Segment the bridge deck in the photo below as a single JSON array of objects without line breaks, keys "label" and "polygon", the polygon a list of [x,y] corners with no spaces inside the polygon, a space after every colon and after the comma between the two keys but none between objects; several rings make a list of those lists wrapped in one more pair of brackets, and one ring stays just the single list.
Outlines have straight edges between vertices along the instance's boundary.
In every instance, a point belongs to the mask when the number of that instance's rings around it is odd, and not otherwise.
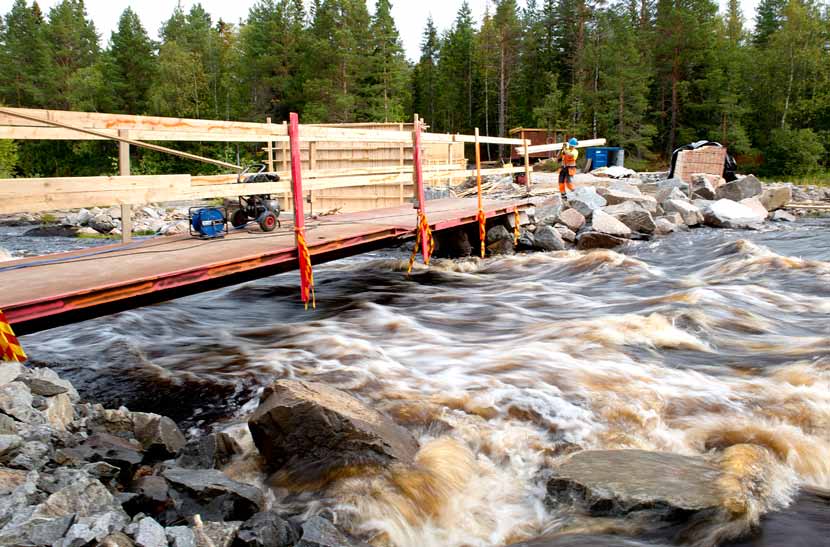
[{"label": "bridge deck", "polygon": [[[127,245],[110,245],[40,257],[33,257],[0,264],[0,306],[19,335],[46,329],[145,305],[296,269],[297,259],[292,226],[284,222],[282,228],[270,233],[263,233],[256,227],[235,231],[223,239],[199,240],[186,235],[151,239]],[[410,204],[400,207],[331,216],[308,222],[306,236],[313,262],[321,263],[393,244],[396,238],[415,235],[416,215]],[[446,199],[428,201],[427,214],[433,230],[438,231],[476,221],[476,199]],[[512,213],[515,207],[524,208],[528,201],[487,201],[483,205],[488,218]]]}]

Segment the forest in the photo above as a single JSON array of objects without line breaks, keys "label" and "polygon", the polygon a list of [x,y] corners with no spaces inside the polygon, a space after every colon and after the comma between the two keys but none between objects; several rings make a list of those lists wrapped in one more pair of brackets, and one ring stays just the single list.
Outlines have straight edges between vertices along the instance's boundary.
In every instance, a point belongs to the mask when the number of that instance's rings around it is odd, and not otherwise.
[{"label": "forest", "polygon": [[[282,122],[292,110],[300,113],[302,122],[410,121],[417,111],[436,132],[471,133],[476,126],[486,135],[504,136],[513,126],[559,128],[580,138],[604,137],[627,150],[629,167],[644,169],[660,167],[676,146],[701,139],[722,142],[737,156],[742,169],[770,176],[791,177],[827,173],[830,165],[830,9],[816,0],[761,0],[756,13],[743,14],[738,0],[730,0],[722,13],[714,0],[559,0],[492,0],[482,20],[475,20],[467,2],[461,2],[451,28],[437,29],[430,18],[423,32],[419,60],[407,61],[389,0],[377,0],[371,9],[365,0],[257,0],[240,26],[215,19],[198,3],[188,11],[176,7],[153,39],[135,12],[127,7],[110,37],[100,36],[82,0],[63,0],[45,13],[35,1],[17,0],[0,22],[0,103],[9,106],[219,119]],[[116,172],[116,146],[99,142],[17,142],[0,140],[0,176],[96,175]],[[209,172],[212,168],[145,151],[135,153],[134,174],[168,172]],[[261,158],[261,152],[249,145],[183,144],[178,147],[242,162]]]}]

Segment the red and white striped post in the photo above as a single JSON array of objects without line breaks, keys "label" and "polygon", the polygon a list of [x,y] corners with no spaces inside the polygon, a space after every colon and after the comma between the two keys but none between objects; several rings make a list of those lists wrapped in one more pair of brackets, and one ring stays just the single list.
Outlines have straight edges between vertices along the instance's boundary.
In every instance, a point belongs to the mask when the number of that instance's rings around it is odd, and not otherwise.
[{"label": "red and white striped post", "polygon": [[415,207],[420,210],[418,228],[421,232],[422,252],[425,264],[429,264],[430,258],[430,253],[426,226],[421,226],[420,219],[422,215],[426,215],[425,203],[426,201],[425,196],[422,166],[421,145],[421,122],[417,113],[414,118],[413,139],[413,167],[417,201]]}]

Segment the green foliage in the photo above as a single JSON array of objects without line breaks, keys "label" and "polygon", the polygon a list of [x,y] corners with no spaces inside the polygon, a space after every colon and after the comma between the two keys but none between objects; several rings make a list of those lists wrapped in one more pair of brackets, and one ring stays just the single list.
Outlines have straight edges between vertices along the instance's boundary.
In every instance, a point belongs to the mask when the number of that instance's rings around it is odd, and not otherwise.
[{"label": "green foliage", "polygon": [[14,175],[18,161],[18,150],[15,141],[5,140],[0,140],[0,178],[9,178]]},{"label": "green foliage", "polygon": [[769,174],[783,174],[796,177],[818,172],[822,166],[827,166],[827,151],[822,138],[810,129],[776,129],[771,132],[770,143],[765,151],[766,160],[765,171]]}]

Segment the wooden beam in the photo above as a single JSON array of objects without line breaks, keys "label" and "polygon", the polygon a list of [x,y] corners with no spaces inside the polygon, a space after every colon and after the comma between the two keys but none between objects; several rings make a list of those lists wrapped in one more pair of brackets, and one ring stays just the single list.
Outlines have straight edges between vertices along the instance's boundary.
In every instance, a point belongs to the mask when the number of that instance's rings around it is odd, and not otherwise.
[{"label": "wooden beam", "polygon": [[[121,239],[124,244],[129,243],[132,238],[132,209],[131,204],[125,203],[121,203],[121,229],[122,235]],[[122,177],[130,176],[130,145],[124,142],[119,142],[119,175]],[[128,137],[128,130],[118,130],[119,136],[126,138]]]},{"label": "wooden beam", "polygon": [[61,122],[42,118],[19,112],[14,112],[15,109],[0,108],[0,114],[5,114],[14,117],[18,117],[26,120],[64,128],[95,136],[106,138],[144,148],[177,156],[196,161],[217,165],[223,167],[234,169],[241,170],[240,166],[219,160],[204,157],[180,151],[157,145],[118,136],[111,136],[92,129],[86,129]]},{"label": "wooden beam", "polygon": [[[520,154],[524,155],[525,151],[530,154],[548,152],[561,150],[564,146],[564,143],[555,143],[550,144],[531,146],[528,147],[524,146],[516,147],[516,152]],[[582,148],[600,146],[604,146],[607,141],[601,138],[602,139],[581,140],[576,148]]]}]

